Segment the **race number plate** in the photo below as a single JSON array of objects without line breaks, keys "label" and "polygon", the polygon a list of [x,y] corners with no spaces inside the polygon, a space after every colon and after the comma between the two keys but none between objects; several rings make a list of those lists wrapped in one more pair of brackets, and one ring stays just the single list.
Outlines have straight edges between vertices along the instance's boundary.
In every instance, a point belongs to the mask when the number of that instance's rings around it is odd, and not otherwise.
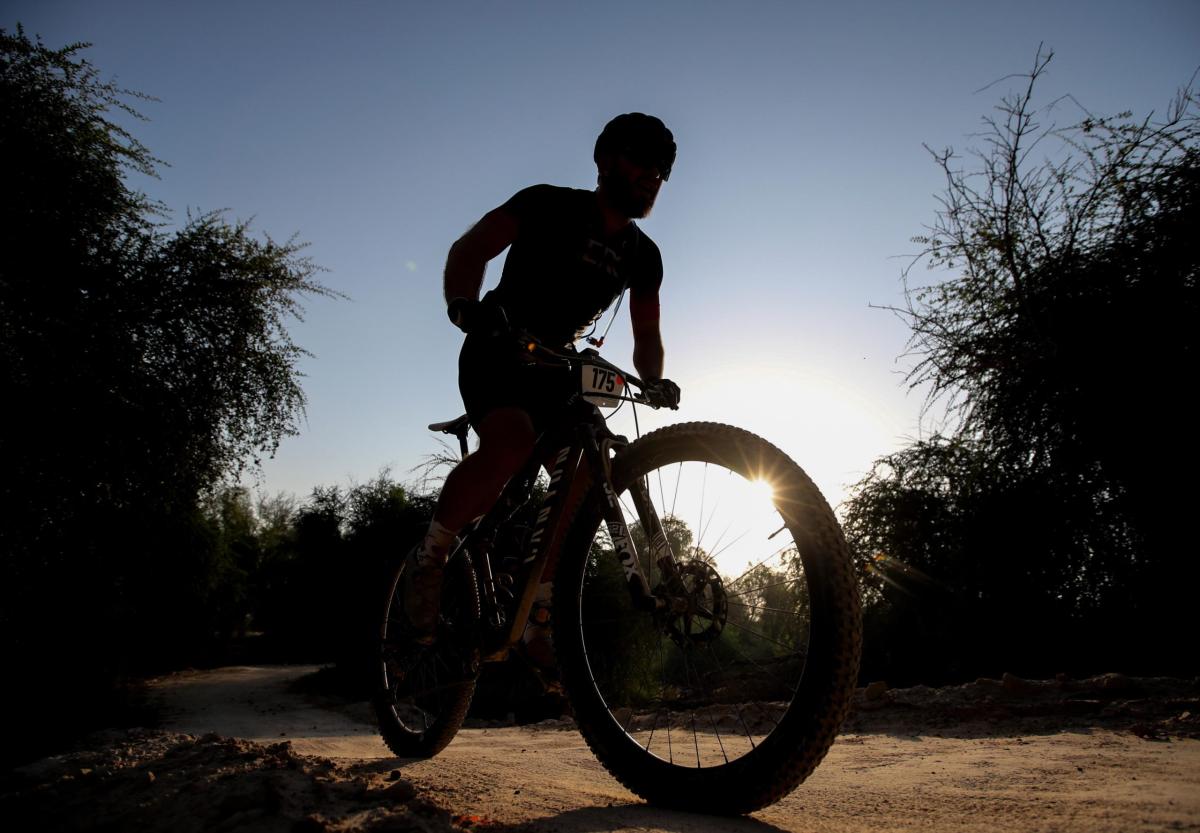
[{"label": "race number plate", "polygon": [[602,408],[614,408],[620,403],[619,397],[623,394],[625,386],[625,379],[613,369],[597,365],[584,363],[581,366],[581,391],[585,400]]}]

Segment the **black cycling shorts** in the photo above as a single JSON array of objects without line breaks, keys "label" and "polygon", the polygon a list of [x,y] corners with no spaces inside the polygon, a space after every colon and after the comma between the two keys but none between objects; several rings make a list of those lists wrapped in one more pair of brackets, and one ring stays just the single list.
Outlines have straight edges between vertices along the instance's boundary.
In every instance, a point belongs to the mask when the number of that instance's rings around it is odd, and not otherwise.
[{"label": "black cycling shorts", "polygon": [[562,409],[574,390],[573,377],[565,368],[530,363],[523,356],[511,336],[498,338],[481,335],[467,335],[459,355],[459,388],[472,425],[477,426],[488,413],[499,407],[516,407],[528,413],[537,432],[542,432]]}]

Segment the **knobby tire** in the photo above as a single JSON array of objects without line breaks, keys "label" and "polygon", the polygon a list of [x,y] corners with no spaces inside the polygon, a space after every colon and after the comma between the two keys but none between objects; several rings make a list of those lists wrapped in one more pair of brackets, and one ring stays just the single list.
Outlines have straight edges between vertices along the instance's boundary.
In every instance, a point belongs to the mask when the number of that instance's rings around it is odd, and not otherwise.
[{"label": "knobby tire", "polygon": [[586,569],[600,522],[598,489],[582,507],[569,532],[554,586],[555,645],[563,679],[581,734],[603,765],[625,786],[652,803],[692,811],[729,814],[746,813],[779,800],[807,778],[827,754],[850,707],[861,651],[862,629],[858,589],[844,537],[830,507],[805,472],[780,450],[750,432],[715,423],[687,423],[660,429],[637,440],[614,457],[612,477],[617,494],[624,493],[636,479],[662,467],[692,461],[723,467],[748,478],[768,471],[775,488],[774,506],[793,538],[807,586],[810,621],[802,673],[776,727],[746,754],[728,762],[702,768],[698,746],[695,767],[665,760],[634,739],[621,722],[607,704],[592,671],[585,641],[582,609]]}]

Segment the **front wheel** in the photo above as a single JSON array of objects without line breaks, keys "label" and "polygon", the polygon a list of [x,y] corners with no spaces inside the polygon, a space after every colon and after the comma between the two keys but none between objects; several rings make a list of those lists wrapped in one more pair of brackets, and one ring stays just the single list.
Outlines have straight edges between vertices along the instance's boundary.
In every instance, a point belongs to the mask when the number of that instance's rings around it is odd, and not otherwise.
[{"label": "front wheel", "polygon": [[[588,500],[571,530],[555,582],[555,637],[562,674],[581,732],[601,762],[622,783],[651,802],[694,811],[742,814],[779,800],[809,775],[828,751],[849,707],[861,651],[861,608],[847,547],[834,515],[814,484],[786,454],[753,434],[721,424],[689,423],[658,430],[634,442],[613,460],[612,479],[653,593],[664,601],[657,613],[638,611],[631,602],[621,566],[599,525],[598,500]],[[630,490],[637,485],[649,495],[676,558],[674,571],[651,563]]]}]

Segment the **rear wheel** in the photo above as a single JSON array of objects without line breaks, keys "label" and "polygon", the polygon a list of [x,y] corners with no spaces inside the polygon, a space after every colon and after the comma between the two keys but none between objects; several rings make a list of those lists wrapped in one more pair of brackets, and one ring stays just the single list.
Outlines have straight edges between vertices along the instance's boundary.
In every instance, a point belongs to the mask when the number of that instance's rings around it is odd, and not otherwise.
[{"label": "rear wheel", "polygon": [[461,551],[447,564],[442,594],[441,612],[436,643],[427,647],[416,642],[404,608],[403,575],[410,562],[406,559],[392,576],[380,631],[378,682],[374,705],[382,736],[389,748],[399,757],[430,757],[441,751],[454,737],[466,716],[474,691],[479,665],[479,653],[475,638],[480,606],[474,571],[465,551]]},{"label": "rear wheel", "polygon": [[[599,524],[598,501],[588,501],[571,531],[555,583],[555,637],[563,678],[582,733],[602,763],[625,785],[653,803],[706,812],[747,812],[778,800],[806,778],[827,754],[849,706],[861,651],[861,612],[847,547],[832,511],[806,474],[781,451],[753,434],[721,424],[690,423],[659,430],[633,443],[614,459],[612,478],[651,587],[666,607],[654,614],[633,609],[619,562]],[[650,562],[630,491],[639,482],[650,496],[678,563],[674,576]]]}]

